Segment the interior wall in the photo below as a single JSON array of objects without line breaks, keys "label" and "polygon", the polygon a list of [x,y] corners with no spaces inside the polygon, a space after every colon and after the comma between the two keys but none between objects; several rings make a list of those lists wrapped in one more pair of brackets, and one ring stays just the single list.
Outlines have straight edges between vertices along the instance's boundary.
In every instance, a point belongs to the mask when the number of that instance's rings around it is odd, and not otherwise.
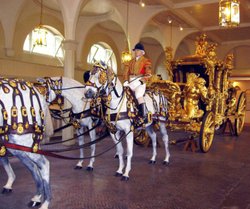
[{"label": "interior wall", "polygon": [[156,66],[155,72],[156,76],[157,74],[161,75],[162,79],[165,80],[169,80],[169,79],[166,69],[165,63],[166,61],[165,52],[162,52],[157,61]]},{"label": "interior wall", "polygon": [[4,33],[1,22],[0,23],[0,56],[3,56],[4,52],[4,41],[5,43]]},{"label": "interior wall", "polygon": [[[27,35],[39,24],[40,13],[40,9],[35,5],[33,1],[29,2],[27,1],[25,6],[17,21],[13,43],[14,52],[13,56],[6,56],[5,51],[5,40],[2,26],[0,25],[0,72],[1,72],[0,76],[9,77],[15,77],[33,81],[38,77],[53,76],[59,76],[63,75],[63,70],[61,62],[57,58],[49,56],[43,55],[38,55],[32,54],[28,52],[23,51],[23,45]],[[50,26],[55,28],[63,34],[63,23],[54,15],[44,12],[43,19],[43,23]]]},{"label": "interior wall", "polygon": [[232,76],[235,77],[239,77],[250,76],[249,69],[250,71],[250,61],[249,57],[250,51],[250,43],[249,45],[245,45],[227,44],[223,44],[218,47],[218,58],[224,60],[227,55],[231,53],[234,55],[234,68],[232,72]]},{"label": "interior wall", "polygon": [[160,44],[156,40],[152,40],[152,45],[151,43],[143,42],[143,38],[142,41],[141,41],[144,46],[145,50],[145,56],[149,58],[151,60],[152,66],[152,73],[155,74],[156,72],[157,67],[158,69],[159,62],[157,62],[160,56],[164,51]]},{"label": "interior wall", "polygon": [[123,46],[125,47],[123,36],[121,34],[114,31],[108,31],[102,28],[94,27],[88,34],[85,40],[84,39],[84,44],[81,57],[81,62],[79,67],[79,63],[75,70],[75,79],[79,81],[80,82],[82,82],[82,77],[84,72],[91,69],[92,65],[87,63],[87,57],[89,52],[92,45],[99,42],[104,42],[109,45],[112,49],[116,58],[117,64],[117,73],[118,77],[122,79],[123,75],[122,67],[121,62],[121,52],[124,48],[121,47]]},{"label": "interior wall", "polygon": [[63,74],[63,68],[49,65],[44,65],[26,62],[24,62],[19,60],[7,59],[0,58],[0,68],[1,76],[6,77],[13,77],[27,80],[31,81],[35,81],[37,77],[56,76],[62,76]]},{"label": "interior wall", "polygon": [[[182,57],[188,56],[194,54],[195,51],[191,51],[186,41],[182,41],[176,50],[174,56],[173,54],[174,58],[174,59],[178,59]],[[191,44],[194,45],[194,43]]]}]

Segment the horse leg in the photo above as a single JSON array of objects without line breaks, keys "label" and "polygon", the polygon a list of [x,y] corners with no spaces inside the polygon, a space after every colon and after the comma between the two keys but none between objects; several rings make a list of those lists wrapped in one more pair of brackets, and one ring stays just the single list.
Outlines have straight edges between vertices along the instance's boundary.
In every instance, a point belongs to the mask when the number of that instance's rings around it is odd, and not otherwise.
[{"label": "horse leg", "polygon": [[28,205],[30,207],[35,207],[41,204],[42,195],[44,194],[43,190],[43,186],[41,174],[39,172],[38,167],[35,163],[28,155],[28,153],[17,151],[11,150],[11,153],[17,157],[28,169],[31,173],[34,180],[36,184],[37,191],[35,196],[33,197]]},{"label": "horse leg", "polygon": [[[93,164],[95,160],[95,156],[94,158],[95,153],[95,149],[96,145],[94,144],[93,144],[90,146],[91,150],[91,157],[89,163],[88,167],[87,165],[87,170],[89,171],[93,171]],[[95,140],[96,138],[96,131],[94,130],[90,131],[89,133],[91,140],[91,142]]]},{"label": "horse leg", "polygon": [[[82,132],[83,134],[83,126],[82,128],[77,130],[78,140],[78,145],[81,146],[84,144],[84,135],[81,135]],[[83,165],[81,164],[83,164],[83,160],[79,160],[76,166],[75,165],[75,169],[82,169]],[[84,156],[84,152],[83,148],[80,148],[79,151],[80,153],[79,158],[83,158]]]},{"label": "horse leg", "polygon": [[149,136],[151,139],[152,143],[152,147],[153,151],[152,156],[149,162],[150,164],[154,164],[156,163],[157,149],[157,136],[153,129],[152,125],[151,125],[147,127],[146,130],[149,135]]},{"label": "horse leg", "polygon": [[131,169],[131,162],[133,154],[133,145],[134,141],[133,140],[133,132],[131,132],[127,135],[126,139],[127,145],[127,153],[126,158],[127,156],[127,162],[125,170],[125,172],[124,172],[121,180],[126,181],[130,180],[129,179],[129,173]]},{"label": "horse leg", "polygon": [[[122,176],[123,170],[125,164],[124,163],[123,155],[124,151],[123,149],[122,142],[119,142],[116,146],[116,155],[118,155],[119,162],[119,166],[117,171],[116,172],[115,176]],[[119,130],[116,134],[116,137],[115,136],[115,135],[110,133],[110,135],[112,138],[115,144],[117,143],[117,139],[115,138],[117,137],[120,137],[120,133]]]},{"label": "horse leg", "polygon": [[170,152],[169,151],[169,140],[166,127],[165,124],[166,123],[160,123],[160,131],[162,135],[162,138],[165,148],[166,155],[164,160],[163,163],[165,165],[169,165]]},{"label": "horse leg", "polygon": [[7,156],[3,157],[0,158],[0,159],[7,174],[8,178],[7,182],[3,188],[2,193],[3,194],[7,194],[12,192],[12,188],[13,182],[14,182],[16,177],[14,172],[9,162],[9,160]]},{"label": "horse leg", "polygon": [[[48,209],[49,205],[50,202],[52,198],[51,195],[50,180],[49,182],[50,176],[50,164],[46,157],[42,155],[32,154],[34,153],[29,153],[30,159],[33,161],[37,168],[38,172],[39,175],[41,179],[39,180],[42,182],[41,186],[42,184],[43,193],[39,193],[43,195],[43,202],[40,208],[38,209]],[[32,198],[40,197],[42,195],[36,196]]]},{"label": "horse leg", "polygon": [[50,179],[50,164],[46,157],[42,155],[40,155],[39,158],[37,158],[35,162],[39,169],[40,176],[42,177],[43,186],[44,192],[44,201],[40,208],[38,209],[48,209],[49,205],[50,202],[52,198],[51,194]]}]

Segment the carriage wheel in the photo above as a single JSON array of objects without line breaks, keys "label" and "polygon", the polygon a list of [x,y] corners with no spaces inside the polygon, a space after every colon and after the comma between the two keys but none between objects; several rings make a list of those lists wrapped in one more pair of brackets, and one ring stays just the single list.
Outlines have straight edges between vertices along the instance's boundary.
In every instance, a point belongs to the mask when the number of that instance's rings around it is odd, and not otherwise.
[{"label": "carriage wheel", "polygon": [[200,150],[204,153],[208,152],[212,144],[214,138],[215,128],[215,117],[213,112],[206,112],[206,113],[203,118],[201,128],[200,130],[199,145]]},{"label": "carriage wheel", "polygon": [[234,123],[235,127],[235,135],[238,136],[240,135],[243,129],[245,120],[246,108],[246,93],[244,92],[242,92],[239,97],[237,105],[236,112],[235,125]]},{"label": "carriage wheel", "polygon": [[134,139],[135,144],[142,146],[146,146],[148,145],[150,140],[146,131],[144,130],[135,130]]}]

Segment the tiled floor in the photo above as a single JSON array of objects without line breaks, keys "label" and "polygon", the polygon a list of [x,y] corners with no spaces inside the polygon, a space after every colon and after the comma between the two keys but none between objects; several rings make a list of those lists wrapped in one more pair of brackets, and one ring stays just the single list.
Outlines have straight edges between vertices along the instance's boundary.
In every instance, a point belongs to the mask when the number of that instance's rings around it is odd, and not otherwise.
[{"label": "tiled floor", "polygon": [[[151,154],[151,148],[140,147],[135,145],[130,180],[127,182],[120,181],[120,178],[113,175],[117,169],[118,163],[117,159],[114,159],[115,150],[113,149],[96,159],[93,173],[85,170],[74,170],[75,161],[57,159],[53,158],[49,158],[51,165],[51,182],[53,197],[50,207],[52,209],[250,209],[250,127],[246,127],[240,137],[233,137],[229,135],[220,136],[216,135],[214,142],[210,151],[206,154],[183,151],[184,144],[170,145],[171,157],[171,162],[169,168],[161,164],[164,154],[164,149],[162,145],[158,149],[158,160],[156,164],[147,164]],[[23,209],[27,208],[27,204],[35,192],[35,186],[30,174],[25,168],[17,159],[13,158],[11,160],[17,178],[14,184],[12,194],[6,196],[0,193],[0,209]],[[107,138],[97,146],[97,153],[102,151],[113,144],[110,138]],[[4,185],[6,180],[6,175],[1,165],[0,170],[0,185]],[[182,134],[169,133],[171,139],[179,137]],[[77,150],[67,155],[77,156]]]}]

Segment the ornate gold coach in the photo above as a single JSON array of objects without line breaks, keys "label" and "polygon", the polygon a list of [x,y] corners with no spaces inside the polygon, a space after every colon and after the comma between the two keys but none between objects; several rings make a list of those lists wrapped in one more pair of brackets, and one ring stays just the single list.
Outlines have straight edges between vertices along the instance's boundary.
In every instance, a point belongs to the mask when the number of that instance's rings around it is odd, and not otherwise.
[{"label": "ornate gold coach", "polygon": [[213,43],[209,43],[206,39],[206,35],[202,34],[196,41],[196,50],[194,55],[189,56],[173,61],[171,48],[166,48],[166,67],[170,80],[159,80],[155,75],[148,84],[149,88],[157,89],[165,94],[168,100],[168,118],[167,127],[173,130],[183,130],[191,133],[192,138],[198,138],[198,146],[202,152],[208,152],[212,144],[216,130],[224,130],[228,123],[232,134],[238,136],[242,131],[244,124],[246,109],[246,92],[241,92],[238,96],[239,87],[234,87],[232,83],[229,79],[233,68],[233,55],[229,54],[224,61],[218,60],[216,54],[216,49],[217,45]]}]

